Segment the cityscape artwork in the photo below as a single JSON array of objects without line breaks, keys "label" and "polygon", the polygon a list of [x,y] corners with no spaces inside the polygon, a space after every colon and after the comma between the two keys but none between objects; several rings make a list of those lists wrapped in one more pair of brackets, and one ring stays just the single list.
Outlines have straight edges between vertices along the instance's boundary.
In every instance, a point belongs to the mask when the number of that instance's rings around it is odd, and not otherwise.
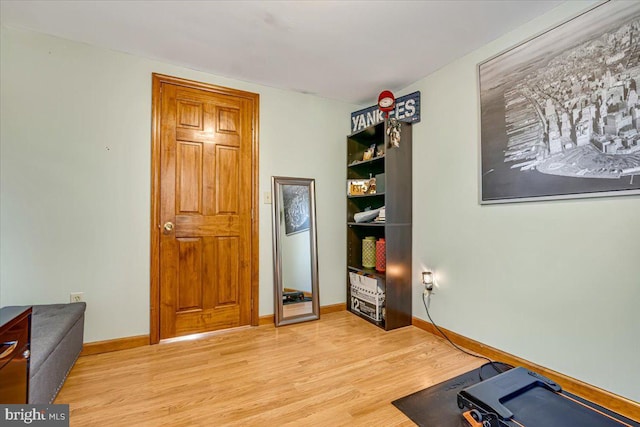
[{"label": "cityscape artwork", "polygon": [[478,65],[481,114],[481,204],[561,198],[640,194],[640,1],[612,1],[600,5],[542,34]]},{"label": "cityscape artwork", "polygon": [[309,208],[310,204],[309,197],[309,187],[305,185],[291,185],[287,184],[282,186],[284,212],[285,234],[288,235],[308,230],[310,226],[309,215]]}]

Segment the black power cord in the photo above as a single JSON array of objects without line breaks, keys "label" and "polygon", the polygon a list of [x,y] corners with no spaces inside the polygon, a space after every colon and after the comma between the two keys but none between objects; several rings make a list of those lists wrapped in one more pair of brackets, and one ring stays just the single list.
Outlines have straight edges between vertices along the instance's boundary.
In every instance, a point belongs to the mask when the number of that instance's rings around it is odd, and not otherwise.
[{"label": "black power cord", "polygon": [[[453,347],[462,352],[468,355],[481,359],[487,360],[488,362],[479,367],[479,375],[480,381],[483,381],[482,371],[483,367],[488,366],[492,366],[498,374],[502,373],[514,367],[510,365],[502,362],[494,361],[484,356],[478,355],[465,350],[454,343],[438,326],[433,320],[430,315],[426,299],[427,292],[424,292],[422,300],[428,317],[432,324],[435,328]],[[502,365],[503,367],[501,370],[496,364]]]},{"label": "black power cord", "polygon": [[[514,367],[503,362],[494,361],[484,356],[477,355],[465,350],[454,343],[438,326],[433,320],[430,314],[426,300],[427,292],[424,292],[422,300],[428,317],[430,321],[435,328],[453,347],[462,352],[473,357],[489,361],[479,367],[478,372],[480,381],[484,380],[482,373],[483,368],[487,366],[492,366],[495,371],[499,374],[513,368]],[[496,413],[489,411],[480,411],[485,416],[489,415],[489,419],[483,421],[483,426],[488,424],[490,427],[495,426],[494,421],[497,422],[497,426],[502,426],[511,427],[511,425],[500,419],[500,418]],[[501,364],[502,368],[497,367]]]}]

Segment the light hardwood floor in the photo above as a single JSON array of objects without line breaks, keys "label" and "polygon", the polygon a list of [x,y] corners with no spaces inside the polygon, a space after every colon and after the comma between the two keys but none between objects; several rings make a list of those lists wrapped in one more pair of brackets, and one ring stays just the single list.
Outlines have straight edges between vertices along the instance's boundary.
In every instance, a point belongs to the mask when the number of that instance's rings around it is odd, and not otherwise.
[{"label": "light hardwood floor", "polygon": [[301,302],[290,304],[283,305],[283,318],[287,318],[287,317],[299,315],[310,314],[313,312],[313,307],[311,301],[307,302]]},{"label": "light hardwood floor", "polygon": [[256,426],[413,426],[412,422],[392,405],[391,401],[445,380],[481,365],[483,361],[458,352],[443,340],[413,326],[386,332],[345,311],[323,315],[321,320],[278,328],[268,325],[227,332],[195,340],[166,343],[110,353],[80,357],[54,403],[70,403],[71,426],[219,426],[223,425]]}]

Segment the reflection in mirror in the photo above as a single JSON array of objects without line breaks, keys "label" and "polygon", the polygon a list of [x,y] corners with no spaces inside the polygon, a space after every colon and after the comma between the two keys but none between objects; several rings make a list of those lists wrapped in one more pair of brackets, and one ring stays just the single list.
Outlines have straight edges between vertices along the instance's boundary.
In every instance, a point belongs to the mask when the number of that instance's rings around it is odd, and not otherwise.
[{"label": "reflection in mirror", "polygon": [[272,217],[273,223],[274,283],[275,289],[275,326],[319,319],[319,300],[316,231],[315,204],[315,183],[314,179],[298,178],[272,177],[273,209]]}]

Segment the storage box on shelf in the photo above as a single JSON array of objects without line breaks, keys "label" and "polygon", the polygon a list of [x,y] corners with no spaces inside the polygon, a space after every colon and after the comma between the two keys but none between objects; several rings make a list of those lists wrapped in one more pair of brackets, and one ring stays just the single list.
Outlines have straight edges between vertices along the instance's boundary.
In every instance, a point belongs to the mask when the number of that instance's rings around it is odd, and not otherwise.
[{"label": "storage box on shelf", "polygon": [[[351,278],[347,275],[347,298],[350,311],[387,330],[411,325],[411,284],[412,170],[412,136],[410,123],[402,123],[400,148],[388,148],[385,123],[379,123],[347,137],[347,273],[359,273],[376,280],[380,290],[370,294],[353,285]],[[382,238],[386,239],[386,271],[380,271],[363,266],[362,257],[363,252],[362,241],[367,237],[374,237],[376,241]],[[365,211],[383,208],[383,221],[357,222],[354,216]],[[357,180],[354,187],[349,186],[353,180]],[[373,157],[366,155],[367,150]]]},{"label": "storage box on shelf", "polygon": [[384,317],[384,292],[379,285],[379,279],[360,274],[353,272],[349,272],[351,297],[350,308],[351,310],[367,317],[376,322],[381,322]]}]

